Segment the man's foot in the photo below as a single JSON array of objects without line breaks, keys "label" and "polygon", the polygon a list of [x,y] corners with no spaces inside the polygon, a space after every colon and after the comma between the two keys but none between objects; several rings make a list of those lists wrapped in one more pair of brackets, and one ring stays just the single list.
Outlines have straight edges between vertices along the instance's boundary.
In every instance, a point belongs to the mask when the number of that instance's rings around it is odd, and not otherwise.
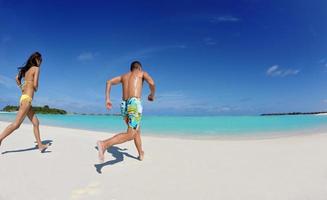
[{"label": "man's foot", "polygon": [[101,141],[99,141],[97,142],[98,154],[99,162],[102,163],[104,162],[104,149],[103,145]]},{"label": "man's foot", "polygon": [[48,144],[40,144],[42,145],[38,145],[38,148],[42,154],[49,146]]},{"label": "man's foot", "polygon": [[139,159],[141,162],[144,158],[144,152],[143,150],[139,156]]}]

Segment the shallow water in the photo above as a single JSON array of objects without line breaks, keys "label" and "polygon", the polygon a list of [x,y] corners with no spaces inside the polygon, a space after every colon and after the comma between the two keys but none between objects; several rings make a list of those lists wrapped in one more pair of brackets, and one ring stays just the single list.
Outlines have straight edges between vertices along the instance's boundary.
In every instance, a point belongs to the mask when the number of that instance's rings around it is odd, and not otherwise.
[{"label": "shallow water", "polygon": [[[270,135],[277,132],[292,132],[316,129],[323,127],[327,124],[327,116],[307,115],[298,115],[296,116],[219,116],[197,117],[175,116],[144,116],[141,125],[143,134],[150,135],[159,135],[163,136],[167,135],[174,136],[201,136],[205,137],[228,136],[240,136],[263,135]],[[40,113],[39,117],[41,124],[55,126],[108,132],[112,133],[119,132],[126,130],[126,126],[121,117],[117,116],[74,115],[41,115]],[[0,121],[11,121],[15,119],[16,113],[0,113]]]}]

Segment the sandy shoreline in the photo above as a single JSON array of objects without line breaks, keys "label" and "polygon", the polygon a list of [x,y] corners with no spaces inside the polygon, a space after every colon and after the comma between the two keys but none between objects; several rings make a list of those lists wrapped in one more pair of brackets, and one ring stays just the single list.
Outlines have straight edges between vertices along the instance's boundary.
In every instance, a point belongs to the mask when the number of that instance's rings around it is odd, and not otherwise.
[{"label": "sandy shoreline", "polygon": [[[327,151],[327,134],[315,134],[271,139],[231,140],[198,140],[144,136],[143,143],[145,153],[145,160],[141,162],[136,159],[137,154],[133,142],[129,142],[110,149],[106,156],[106,163],[98,165],[95,141],[106,138],[111,134],[46,126],[41,127],[42,139],[52,141],[52,145],[47,153],[42,154],[33,149],[34,145],[34,139],[31,126],[25,123],[18,131],[5,140],[0,148],[0,192],[0,200],[25,199],[117,199],[217,199],[232,200],[236,199],[263,200],[299,200],[303,199],[322,200],[327,197],[327,160],[325,155]],[[9,123],[0,121],[0,131]]]}]

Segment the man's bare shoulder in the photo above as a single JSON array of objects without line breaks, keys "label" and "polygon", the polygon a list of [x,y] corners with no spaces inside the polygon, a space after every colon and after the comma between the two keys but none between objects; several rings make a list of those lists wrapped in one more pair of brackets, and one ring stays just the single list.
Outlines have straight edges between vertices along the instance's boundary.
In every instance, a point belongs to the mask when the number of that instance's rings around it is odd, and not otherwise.
[{"label": "man's bare shoulder", "polygon": [[121,78],[128,78],[130,76],[130,72],[127,73],[123,74],[122,73]]},{"label": "man's bare shoulder", "polygon": [[149,76],[148,72],[144,71],[142,73],[143,78]]}]

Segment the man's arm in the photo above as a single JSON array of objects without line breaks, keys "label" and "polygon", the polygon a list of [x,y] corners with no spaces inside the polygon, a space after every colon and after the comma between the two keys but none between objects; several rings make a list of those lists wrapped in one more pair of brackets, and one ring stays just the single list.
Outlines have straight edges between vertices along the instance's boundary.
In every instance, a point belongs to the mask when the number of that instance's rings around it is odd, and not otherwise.
[{"label": "man's arm", "polygon": [[105,91],[106,95],[105,93],[106,97],[106,105],[107,109],[111,109],[112,108],[112,104],[110,100],[110,95],[111,87],[112,85],[116,85],[120,83],[121,83],[121,76],[117,76],[117,77],[110,79],[112,80],[107,80],[106,87],[106,93]]},{"label": "man's arm", "polygon": [[150,90],[151,92],[149,96],[148,95],[148,99],[149,101],[153,101],[154,100],[155,92],[155,85],[154,81],[150,75],[146,72],[144,72],[144,79],[149,85]]}]

